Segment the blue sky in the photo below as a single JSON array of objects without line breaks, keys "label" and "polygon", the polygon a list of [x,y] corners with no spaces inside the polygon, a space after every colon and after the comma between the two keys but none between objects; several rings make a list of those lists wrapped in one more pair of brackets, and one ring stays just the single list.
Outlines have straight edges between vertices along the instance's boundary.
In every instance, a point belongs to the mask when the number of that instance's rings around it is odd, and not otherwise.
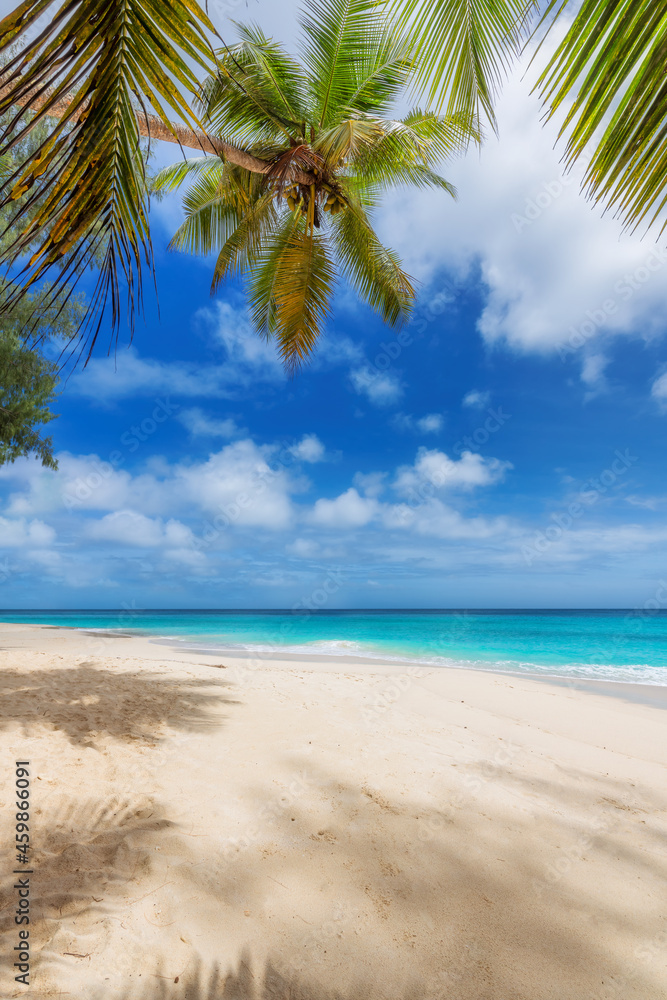
[{"label": "blue sky", "polygon": [[[396,192],[383,205],[376,222],[384,239],[398,250],[421,286],[415,317],[399,338],[341,287],[329,327],[311,365],[292,380],[284,376],[273,350],[250,331],[240,284],[210,299],[211,262],[165,252],[180,215],[177,197],[153,209],[161,318],[151,304],[130,348],[122,344],[114,360],[99,352],[85,371],[70,377],[51,428],[61,468],[54,474],[28,459],[0,469],[0,604],[8,607],[283,607],[602,607],[652,606],[663,575],[667,534],[663,439],[667,412],[667,362],[664,337],[667,294],[666,239],[623,235],[620,225],[580,197],[577,176],[564,177],[551,130],[541,128],[527,78],[516,72],[508,84],[499,109],[500,137],[442,170],[460,190],[457,203],[442,194]],[[264,2],[249,11],[271,31],[286,34],[290,23]],[[216,7],[221,26],[234,4]],[[162,163],[179,154],[168,146],[159,152]]]}]

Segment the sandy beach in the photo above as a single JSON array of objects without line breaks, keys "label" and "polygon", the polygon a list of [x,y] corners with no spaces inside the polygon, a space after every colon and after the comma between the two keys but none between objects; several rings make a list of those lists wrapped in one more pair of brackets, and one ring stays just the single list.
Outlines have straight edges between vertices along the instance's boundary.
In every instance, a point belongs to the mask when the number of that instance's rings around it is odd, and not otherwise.
[{"label": "sandy beach", "polygon": [[[410,1000],[657,1000],[667,996],[667,785],[664,692],[619,685],[572,685],[474,671],[393,667],[372,663],[195,654],[134,637],[113,637],[67,629],[0,625],[2,932],[0,996],[100,1000],[353,1000],[391,998]],[[30,987],[15,982],[14,767],[15,760],[30,760],[32,858],[30,944]]]}]

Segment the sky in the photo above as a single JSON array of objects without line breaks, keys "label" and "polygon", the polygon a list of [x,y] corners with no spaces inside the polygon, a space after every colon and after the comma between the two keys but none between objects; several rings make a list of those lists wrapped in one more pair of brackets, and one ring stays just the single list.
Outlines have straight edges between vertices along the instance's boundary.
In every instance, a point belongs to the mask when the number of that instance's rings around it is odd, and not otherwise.
[{"label": "sky", "polygon": [[[386,198],[375,218],[382,239],[397,250],[420,287],[413,321],[398,333],[388,328],[343,285],[312,362],[293,379],[284,374],[272,346],[253,335],[239,282],[210,295],[211,261],[166,251],[181,216],[177,195],[152,208],[160,312],[150,300],[130,346],[126,330],[115,357],[100,349],[86,369],[69,377],[50,427],[60,466],[56,473],[27,458],[0,469],[0,606],[7,608],[445,608],[662,607],[667,524],[664,440],[667,415],[667,239],[631,234],[579,193],[580,172],[564,174],[554,128],[542,124],[525,62],[512,73],[498,105],[499,135],[441,170],[459,189],[456,202],[444,193],[396,191]],[[226,38],[233,31],[226,18],[254,19],[278,39],[294,38],[295,5],[259,3],[213,3],[210,9]],[[177,158],[179,149],[165,145],[157,152],[160,164]]]}]

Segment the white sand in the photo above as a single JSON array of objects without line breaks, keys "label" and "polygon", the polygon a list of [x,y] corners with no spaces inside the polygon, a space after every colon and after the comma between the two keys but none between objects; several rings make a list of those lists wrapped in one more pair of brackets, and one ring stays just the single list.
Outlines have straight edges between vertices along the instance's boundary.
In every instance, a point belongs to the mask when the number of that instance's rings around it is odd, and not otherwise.
[{"label": "white sand", "polygon": [[[242,657],[193,655],[135,638],[111,639],[64,629],[1,625],[0,826],[2,865],[0,997],[61,997],[91,1000],[367,1000],[599,1000],[667,998],[667,746],[665,709],[529,679],[445,669],[396,672],[380,665],[269,661],[249,667]],[[15,759],[32,760],[33,843],[32,982],[28,989],[13,981],[14,912],[13,789]]]}]

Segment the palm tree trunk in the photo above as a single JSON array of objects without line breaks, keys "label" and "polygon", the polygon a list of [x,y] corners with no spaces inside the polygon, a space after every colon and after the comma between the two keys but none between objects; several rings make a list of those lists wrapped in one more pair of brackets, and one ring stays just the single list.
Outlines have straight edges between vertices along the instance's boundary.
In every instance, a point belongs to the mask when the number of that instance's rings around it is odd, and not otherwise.
[{"label": "palm tree trunk", "polygon": [[[272,164],[221,139],[192,130],[183,125],[171,123],[169,128],[161,118],[141,111],[137,111],[138,132],[143,136],[179,144],[184,147],[220,156],[230,162],[255,173],[266,174],[270,169]],[[33,100],[31,93],[15,101],[20,107],[29,106],[32,111],[38,111],[49,101],[49,93],[46,92]],[[58,118],[65,114],[71,102],[71,97],[67,95],[49,107],[47,115]],[[295,183],[310,185],[313,177],[298,170],[290,175],[290,180]],[[12,88],[8,86],[0,89],[0,99],[8,95]]]}]

